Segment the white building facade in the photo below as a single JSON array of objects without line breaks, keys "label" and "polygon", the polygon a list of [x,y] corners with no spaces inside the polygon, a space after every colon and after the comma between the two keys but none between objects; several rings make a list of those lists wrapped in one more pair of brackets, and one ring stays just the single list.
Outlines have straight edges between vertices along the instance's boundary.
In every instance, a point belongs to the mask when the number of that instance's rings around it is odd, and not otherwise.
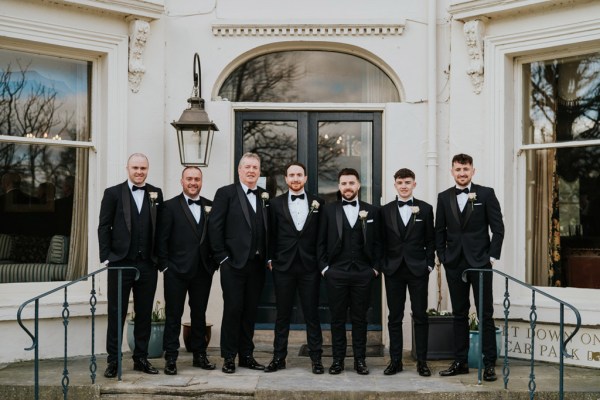
[{"label": "white building facade", "polygon": [[[166,199],[178,194],[181,168],[175,132],[170,123],[180,117],[193,86],[193,55],[198,52],[201,62],[201,93],[208,113],[217,126],[209,166],[204,169],[203,195],[211,199],[218,187],[234,181],[237,161],[244,151],[255,151],[263,156],[264,183],[273,194],[281,192],[280,165],[296,158],[307,164],[310,190],[330,199],[335,181],[330,172],[349,165],[362,172],[362,199],[382,205],[394,199],[393,172],[405,166],[417,174],[416,196],[435,205],[437,193],[452,185],[450,161],[455,153],[467,153],[475,158],[475,182],[495,188],[504,213],[506,236],[498,269],[578,307],[585,327],[574,340],[575,365],[600,367],[600,335],[594,327],[600,324],[600,201],[598,195],[600,168],[600,1],[511,0],[397,2],[388,0],[316,2],[215,0],[196,2],[177,0],[146,0],[88,1],[78,0],[30,1],[4,0],[0,9],[0,70],[4,78],[0,118],[0,175],[19,170],[22,191],[32,198],[45,181],[53,183],[52,214],[38,199],[30,209],[2,215],[0,235],[10,236],[11,246],[5,257],[12,265],[38,262],[15,257],[15,247],[40,248],[48,265],[50,243],[57,236],[68,238],[61,275],[4,279],[0,285],[0,340],[16,344],[0,352],[0,363],[32,358],[31,341],[15,322],[18,305],[73,278],[100,269],[96,230],[103,189],[125,180],[128,154],[144,152],[150,160],[149,182],[163,188]],[[89,354],[89,281],[70,289],[69,355]],[[41,303],[41,357],[61,356],[64,330],[60,316],[65,294],[61,292]],[[531,293],[511,285],[510,355],[528,357],[521,344],[527,338]],[[548,347],[535,356],[555,362],[551,350],[559,306],[538,296],[538,342]],[[387,345],[385,296],[380,288],[374,296],[370,340]],[[97,299],[96,350],[105,351],[106,277],[101,273],[96,280]],[[222,301],[217,271],[206,318],[214,324],[211,346],[218,346]],[[267,286],[257,328],[267,330],[274,320]],[[496,318],[502,318],[504,282],[495,279]],[[60,231],[60,199],[70,198],[69,223]],[[437,275],[430,275],[430,307],[437,306]],[[405,348],[410,348],[409,307],[405,324]],[[23,104],[10,112],[8,99]],[[574,323],[571,313],[565,312],[567,323]],[[161,283],[155,297],[162,301]],[[3,181],[2,196],[9,192]]]}]

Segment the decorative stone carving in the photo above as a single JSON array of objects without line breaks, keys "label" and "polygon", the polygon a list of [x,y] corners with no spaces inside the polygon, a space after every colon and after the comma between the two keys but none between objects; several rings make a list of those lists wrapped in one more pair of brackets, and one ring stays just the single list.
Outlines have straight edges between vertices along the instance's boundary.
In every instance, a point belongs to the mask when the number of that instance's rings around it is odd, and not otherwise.
[{"label": "decorative stone carving", "polygon": [[397,36],[402,34],[406,23],[402,22],[398,23],[349,24],[331,24],[327,25],[315,23],[293,24],[272,24],[266,23],[244,24],[229,23],[221,24],[213,24],[212,31],[214,36],[228,37],[229,36],[276,36],[280,37],[297,36]]},{"label": "decorative stone carving", "polygon": [[142,20],[136,19],[130,21],[129,28],[129,61],[128,65],[129,73],[129,86],[132,92],[136,94],[139,90],[139,87],[146,70],[143,59],[143,54],[150,29],[149,23]]},{"label": "decorative stone carving", "polygon": [[470,77],[472,83],[476,94],[480,94],[483,86],[484,78],[484,55],[483,38],[485,26],[481,20],[474,20],[464,23],[464,32],[466,41],[469,60],[469,65],[467,69],[467,73]]}]

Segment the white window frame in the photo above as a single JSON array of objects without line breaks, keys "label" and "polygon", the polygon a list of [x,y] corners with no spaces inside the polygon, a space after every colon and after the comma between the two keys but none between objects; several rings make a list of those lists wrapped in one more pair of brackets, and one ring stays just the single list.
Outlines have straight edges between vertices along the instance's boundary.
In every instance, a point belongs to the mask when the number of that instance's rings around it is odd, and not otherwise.
[{"label": "white window frame", "polygon": [[[526,262],[525,231],[526,194],[524,190],[525,184],[525,164],[524,149],[533,147],[522,145],[522,83],[520,65],[516,58],[529,56],[539,58],[550,53],[561,57],[571,51],[582,53],[593,46],[597,49],[600,42],[600,20],[589,21],[486,37],[485,44],[485,77],[486,109],[490,112],[486,122],[491,138],[486,144],[486,154],[490,154],[486,167],[498,171],[506,171],[494,175],[494,185],[505,210],[515,210],[505,216],[505,223],[508,228],[504,243],[503,262],[506,273],[524,281],[526,277],[524,267]],[[593,289],[540,287],[545,291],[569,302],[579,308],[581,312],[598,312],[599,304],[589,301],[591,295],[597,298],[598,291]],[[511,303],[519,315],[527,318],[531,297],[528,291],[511,289]],[[558,318],[556,303],[548,302],[539,297],[538,302],[538,315],[540,321],[557,322]],[[569,314],[567,322],[572,322]],[[522,307],[520,315],[518,307]]]},{"label": "white window frame", "polygon": [[[98,259],[98,246],[96,238],[96,224],[103,188],[121,173],[127,159],[127,143],[128,53],[128,34],[115,34],[78,29],[65,25],[57,25],[42,21],[25,19],[0,15],[0,37],[2,48],[33,52],[40,54],[55,55],[92,62],[90,134],[91,140],[89,144],[80,142],[66,143],[79,147],[89,147],[88,234],[88,272],[102,268]],[[15,320],[16,306],[29,299],[58,286],[59,282],[0,284],[0,321]],[[69,290],[70,316],[89,315],[89,284],[75,286]],[[106,297],[103,288],[106,278],[102,276],[96,280],[96,288],[99,301]],[[45,303],[62,303],[62,292]],[[28,139],[27,143],[49,144],[42,139]],[[25,317],[32,316],[33,307],[29,307]],[[40,317],[45,315],[44,304],[40,308]],[[58,317],[54,311],[51,316]],[[66,140],[59,144],[65,145]]]}]

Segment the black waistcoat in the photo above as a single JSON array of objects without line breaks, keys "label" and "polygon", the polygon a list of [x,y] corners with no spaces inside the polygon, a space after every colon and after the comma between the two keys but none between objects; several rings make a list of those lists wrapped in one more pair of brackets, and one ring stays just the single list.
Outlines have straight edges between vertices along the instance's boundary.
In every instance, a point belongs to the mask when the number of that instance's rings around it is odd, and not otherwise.
[{"label": "black waistcoat", "polygon": [[252,233],[252,238],[250,251],[249,255],[249,259],[252,259],[258,253],[264,256],[265,252],[265,230],[263,220],[263,214],[262,201],[257,195],[256,204],[256,213],[251,205],[248,199],[248,207],[250,214]]},{"label": "black waistcoat", "polygon": [[369,266],[369,259],[365,253],[364,248],[365,247],[362,230],[362,222],[358,218],[353,228],[344,214],[343,219],[342,247],[340,252],[333,263],[334,266],[339,267],[347,267],[353,264],[363,268]]},{"label": "black waistcoat", "polygon": [[131,211],[131,242],[127,259],[134,260],[139,256],[143,259],[150,259],[152,248],[152,226],[149,201],[147,195],[144,195],[144,199],[142,205],[141,212],[139,212],[135,201],[130,191]]}]

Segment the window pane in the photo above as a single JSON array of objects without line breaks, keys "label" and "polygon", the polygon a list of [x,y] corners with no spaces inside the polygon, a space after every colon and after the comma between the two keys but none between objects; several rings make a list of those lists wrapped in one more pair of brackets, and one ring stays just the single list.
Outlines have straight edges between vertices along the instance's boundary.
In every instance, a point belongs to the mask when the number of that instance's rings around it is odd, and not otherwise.
[{"label": "window pane", "polygon": [[398,90],[389,77],[380,68],[361,58],[350,54],[322,51],[287,51],[271,53],[259,56],[246,62],[237,68],[226,80],[220,90],[219,96],[230,101],[242,102],[324,102],[345,103],[349,102],[364,103],[400,102]]},{"label": "window pane", "polygon": [[284,177],[285,172],[284,168],[286,164],[297,159],[297,148],[298,144],[297,135],[297,121],[244,121],[242,129],[243,131],[243,153],[250,152],[258,154],[261,158],[261,181],[259,181],[259,185],[267,190],[272,198],[273,197],[288,190]]},{"label": "window pane", "polygon": [[367,202],[372,203],[372,122],[319,122],[318,141],[318,187],[319,195],[329,202],[337,200],[338,186],[338,172],[343,168],[354,168],[359,172],[361,185],[360,194],[360,199]]},{"label": "window pane", "polygon": [[525,110],[523,144],[551,143],[580,140],[600,139],[599,121],[600,105],[600,52],[581,56],[535,62],[523,65]]}]

